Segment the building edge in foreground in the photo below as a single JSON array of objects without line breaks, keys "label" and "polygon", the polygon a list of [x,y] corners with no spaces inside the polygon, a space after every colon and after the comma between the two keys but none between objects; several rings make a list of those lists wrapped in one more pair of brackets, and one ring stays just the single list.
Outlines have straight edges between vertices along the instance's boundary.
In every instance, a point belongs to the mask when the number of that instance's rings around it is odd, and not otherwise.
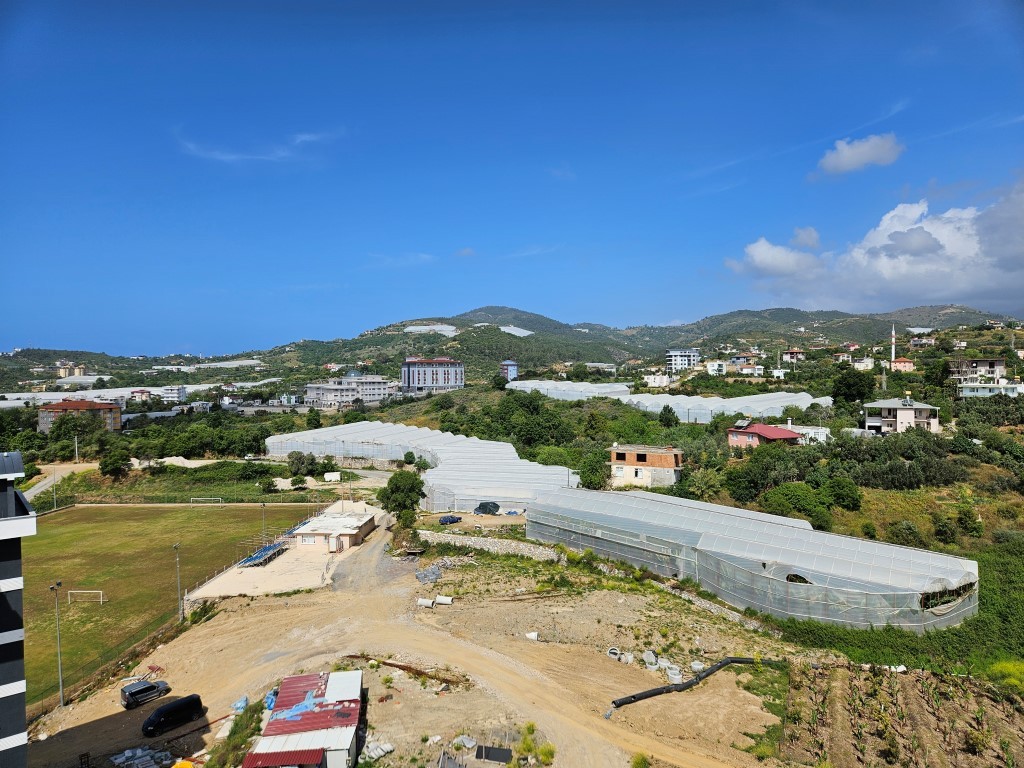
[{"label": "building edge in foreground", "polygon": [[24,477],[24,469],[20,453],[0,453],[0,764],[6,768],[24,768],[27,764],[26,685],[24,658],[25,638],[23,602],[24,581],[22,571],[21,539],[36,533],[36,515],[23,495],[14,486],[15,480]]}]

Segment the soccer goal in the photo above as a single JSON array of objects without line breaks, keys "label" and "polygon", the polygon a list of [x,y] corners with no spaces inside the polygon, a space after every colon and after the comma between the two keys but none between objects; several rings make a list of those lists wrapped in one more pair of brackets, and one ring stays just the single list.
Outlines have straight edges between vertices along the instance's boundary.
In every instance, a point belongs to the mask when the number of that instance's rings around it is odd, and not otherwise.
[{"label": "soccer goal", "polygon": [[69,590],[67,593],[69,605],[73,602],[97,602],[102,604],[106,601],[103,590]]},{"label": "soccer goal", "polygon": [[190,500],[190,507],[194,507],[197,505],[211,505],[220,507],[224,507],[223,497],[192,497]]}]

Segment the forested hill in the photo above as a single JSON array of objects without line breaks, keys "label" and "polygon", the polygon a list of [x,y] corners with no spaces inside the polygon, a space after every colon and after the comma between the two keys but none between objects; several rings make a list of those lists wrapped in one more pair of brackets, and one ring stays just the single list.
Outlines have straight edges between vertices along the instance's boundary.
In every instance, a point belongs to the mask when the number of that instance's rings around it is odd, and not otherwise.
[{"label": "forested hill", "polygon": [[[893,324],[902,335],[907,327],[943,328],[980,325],[989,319],[1010,319],[957,304],[900,309],[882,314],[852,314],[836,311],[807,311],[790,308],[739,310],[675,326],[638,326],[620,329],[592,322],[566,323],[538,314],[503,306],[485,306],[453,316],[410,319],[365,331],[355,338],[326,341],[300,341],[266,350],[247,350],[231,357],[260,358],[268,368],[261,376],[313,374],[312,368],[333,363],[396,377],[401,360],[408,355],[449,355],[465,361],[470,379],[490,378],[501,359],[514,358],[524,371],[567,361],[622,363],[629,360],[654,361],[662,359],[666,348],[674,346],[698,346],[710,357],[718,344],[732,344],[739,348],[756,344],[769,351],[793,345],[808,346],[817,343],[837,344],[848,341],[869,343],[887,340]],[[18,390],[19,382],[49,378],[43,371],[31,372],[37,366],[51,367],[58,358],[73,360],[104,376],[116,376],[119,385],[144,383],[138,371],[156,364],[199,362],[194,358],[127,358],[82,351],[26,349],[0,358],[0,390]],[[146,383],[225,381],[252,378],[252,369],[234,369],[146,379]],[[456,335],[406,333],[408,325],[447,324],[456,328]],[[501,330],[501,326],[515,326],[533,334],[519,337]]]}]

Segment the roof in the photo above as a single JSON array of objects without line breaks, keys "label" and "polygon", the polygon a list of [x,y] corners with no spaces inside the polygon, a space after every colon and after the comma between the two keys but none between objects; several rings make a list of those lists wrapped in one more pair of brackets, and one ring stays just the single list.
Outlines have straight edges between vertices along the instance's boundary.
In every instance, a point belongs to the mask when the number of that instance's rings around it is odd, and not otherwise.
[{"label": "roof", "polygon": [[897,398],[888,399],[864,404],[864,408],[887,408],[894,409],[909,408],[920,409],[925,408],[934,410],[938,410],[938,408],[925,403],[914,401],[908,403],[901,399]]},{"label": "roof", "polygon": [[726,430],[731,433],[753,433],[770,440],[800,439],[801,434],[791,430],[770,425],[758,423],[741,428],[734,427]]},{"label": "roof", "polygon": [[913,361],[907,358],[903,357],[898,357],[900,358],[895,358],[892,362],[912,363]]},{"label": "roof", "polygon": [[613,445],[607,450],[615,451],[637,452],[655,454],[675,454],[683,452],[671,446],[661,446],[631,445]]},{"label": "roof", "polygon": [[25,477],[25,475],[22,457],[20,452],[4,452],[0,454],[0,479],[11,480]]},{"label": "roof", "polygon": [[311,765],[318,765],[322,762],[324,749],[298,750],[261,753],[251,752],[243,759],[242,768],[270,768],[280,766]]},{"label": "roof", "polygon": [[406,358],[403,364],[419,363],[450,364],[461,364],[461,361],[457,361],[452,358],[442,356],[442,357],[431,358],[413,357],[406,357]]},{"label": "roof", "polygon": [[112,403],[80,400],[82,401],[61,401],[40,406],[40,410],[55,411],[73,411],[96,410],[104,410],[116,408],[121,408],[118,404]]},{"label": "roof", "polygon": [[330,678],[339,675],[355,676],[361,685],[361,671],[298,675],[284,678],[281,683],[278,696],[264,732],[264,736],[296,734],[358,725],[361,703],[361,698],[341,700],[333,699],[328,696],[328,688],[335,695],[340,692],[349,694],[355,689],[350,681],[328,685]]},{"label": "roof", "polygon": [[[372,513],[356,515],[351,514],[345,515],[339,513],[338,509],[342,502],[340,501],[327,508],[322,514],[310,519],[293,530],[293,535],[312,534],[319,534],[336,535],[357,533],[366,523],[375,517]],[[354,698],[359,698],[357,694]]]}]

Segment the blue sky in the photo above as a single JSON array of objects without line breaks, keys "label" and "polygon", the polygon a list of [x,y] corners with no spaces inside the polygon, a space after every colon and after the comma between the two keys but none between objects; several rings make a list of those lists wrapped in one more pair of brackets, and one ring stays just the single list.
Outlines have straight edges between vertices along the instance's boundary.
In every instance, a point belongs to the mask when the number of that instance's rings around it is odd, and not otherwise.
[{"label": "blue sky", "polygon": [[865,312],[934,303],[960,303],[1024,316],[1024,10],[1016,3],[367,2],[8,2],[0,4],[0,240],[8,286],[0,348],[40,346],[139,354],[223,354],[305,338],[332,339],[398,320],[455,314],[488,303],[514,306],[561,319],[623,326],[688,321],[733,309],[791,306]]}]

